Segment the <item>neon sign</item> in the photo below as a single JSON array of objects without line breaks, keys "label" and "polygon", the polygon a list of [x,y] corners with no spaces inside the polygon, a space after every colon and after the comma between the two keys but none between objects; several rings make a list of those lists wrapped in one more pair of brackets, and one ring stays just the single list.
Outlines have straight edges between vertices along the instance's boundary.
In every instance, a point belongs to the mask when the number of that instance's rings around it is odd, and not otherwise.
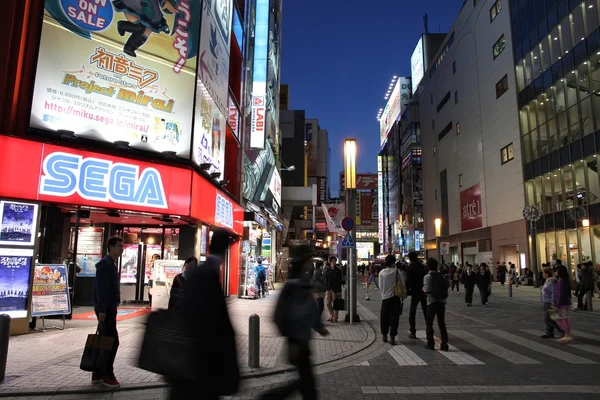
[{"label": "neon sign", "polygon": [[217,193],[216,200],[215,223],[231,229],[233,229],[233,206],[231,202],[224,197]]}]

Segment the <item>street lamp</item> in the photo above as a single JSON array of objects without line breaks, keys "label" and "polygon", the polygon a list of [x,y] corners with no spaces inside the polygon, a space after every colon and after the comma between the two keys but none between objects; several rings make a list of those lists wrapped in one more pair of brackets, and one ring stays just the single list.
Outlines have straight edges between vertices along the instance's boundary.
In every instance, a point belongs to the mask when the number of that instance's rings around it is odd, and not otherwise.
[{"label": "street lamp", "polygon": [[[345,175],[346,203],[347,216],[353,219],[356,219],[356,168],[357,142],[355,138],[348,138],[344,140],[344,169]],[[356,248],[349,248],[347,253],[349,282],[348,291],[348,311],[346,317],[346,321],[352,323],[360,321],[357,311],[357,297],[356,266]],[[356,232],[354,228],[350,233],[354,243],[356,243]]]},{"label": "street lamp", "polygon": [[441,218],[436,218],[434,221],[435,227],[436,245],[437,257],[440,263],[441,263],[441,253],[440,244],[441,228],[442,222]]}]

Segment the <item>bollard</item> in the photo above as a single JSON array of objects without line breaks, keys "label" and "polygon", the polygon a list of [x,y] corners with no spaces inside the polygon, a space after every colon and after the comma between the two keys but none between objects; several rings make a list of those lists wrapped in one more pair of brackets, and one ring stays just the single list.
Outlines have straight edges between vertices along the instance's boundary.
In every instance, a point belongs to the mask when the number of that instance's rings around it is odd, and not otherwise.
[{"label": "bollard", "polygon": [[3,313],[0,317],[0,382],[4,381],[5,377],[6,368],[8,352],[10,329],[11,317]]},{"label": "bollard", "polygon": [[513,280],[511,279],[509,280],[508,291],[508,295],[511,299],[512,297],[512,284]]},{"label": "bollard", "polygon": [[260,358],[259,360],[260,352],[260,316],[254,314],[249,317],[249,341],[248,364],[250,368],[260,368]]},{"label": "bollard", "polygon": [[586,307],[587,311],[593,311],[593,290],[588,290],[586,293]]}]

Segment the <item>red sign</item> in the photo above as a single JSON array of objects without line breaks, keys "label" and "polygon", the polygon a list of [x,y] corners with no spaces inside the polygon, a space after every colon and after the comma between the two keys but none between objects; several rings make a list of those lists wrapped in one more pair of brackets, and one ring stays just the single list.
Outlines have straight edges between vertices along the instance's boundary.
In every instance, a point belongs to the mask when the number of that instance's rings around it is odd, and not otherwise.
[{"label": "red sign", "polygon": [[326,184],[327,182],[326,177],[320,177],[317,179],[318,193],[318,204],[322,204],[326,202],[327,196]]},{"label": "red sign", "polygon": [[360,192],[360,225],[372,225],[372,216],[373,212],[372,201],[372,194],[369,192]]},{"label": "red sign", "polygon": [[[356,174],[356,190],[378,190],[377,183],[378,178],[377,174]],[[340,175],[340,186],[341,190],[345,190],[345,174],[342,172]]]},{"label": "red sign", "polygon": [[466,231],[480,228],[483,227],[480,185],[476,184],[460,193],[461,221],[461,230]]},{"label": "red sign", "polygon": [[9,137],[0,135],[0,178],[3,183],[0,187],[0,197],[10,197],[59,203],[123,209],[156,213],[182,215],[189,215],[190,205],[190,188],[192,171],[154,163],[150,163],[103,154]]}]

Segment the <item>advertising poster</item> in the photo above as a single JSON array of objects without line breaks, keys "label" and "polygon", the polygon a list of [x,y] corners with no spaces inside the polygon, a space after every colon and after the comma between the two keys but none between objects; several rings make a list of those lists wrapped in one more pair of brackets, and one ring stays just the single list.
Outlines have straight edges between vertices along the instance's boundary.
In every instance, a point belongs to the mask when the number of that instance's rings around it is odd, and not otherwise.
[{"label": "advertising poster", "polygon": [[160,260],[161,256],[161,245],[146,245],[146,253],[145,276],[145,284],[148,284],[150,279],[151,279],[152,273],[153,268],[156,261]]},{"label": "advertising poster", "polygon": [[28,249],[0,249],[0,314],[6,314],[13,318],[27,318],[27,305],[31,266],[33,251]]},{"label": "advertising poster", "polygon": [[213,165],[209,172],[224,172],[224,158],[226,134],[226,120],[229,116],[229,110],[228,91],[231,29],[233,10],[232,0],[208,0],[203,2],[201,13],[201,27],[198,75],[196,81],[195,133],[193,147],[193,160],[196,164],[209,163]]},{"label": "advertising poster", "polygon": [[263,236],[262,243],[261,255],[264,259],[263,263],[266,264],[271,264],[271,255],[272,251],[271,246],[271,237],[269,237]]},{"label": "advertising poster", "polygon": [[170,292],[175,276],[183,271],[184,260],[155,260],[152,277],[153,281],[152,296],[152,309],[167,309],[170,295]]},{"label": "advertising poster", "polygon": [[373,224],[371,220],[373,212],[372,201],[372,192],[360,192],[360,225],[366,225],[368,226]]},{"label": "advertising poster", "polygon": [[133,148],[156,152],[173,151],[179,156],[188,158],[190,150],[194,88],[202,0],[150,0],[142,2],[138,0],[46,0],[30,123],[35,128],[57,131],[63,129],[73,131],[77,136],[105,142],[126,141]]},{"label": "advertising poster", "polygon": [[102,258],[102,254],[77,254],[77,264],[81,267],[81,271],[77,275],[77,277],[96,277],[96,265]]},{"label": "advertising poster", "polygon": [[370,242],[357,242],[356,244],[357,258],[360,260],[370,260],[374,255],[374,243]]},{"label": "advertising poster", "polygon": [[[77,277],[95,277],[96,273],[95,265],[102,259],[103,250],[102,252],[104,233],[104,228],[100,227],[81,227],[79,231],[77,249],[77,263],[82,269],[77,275]],[[74,245],[74,238],[75,228],[71,228],[71,249]]]},{"label": "advertising poster", "polygon": [[482,220],[483,214],[481,204],[481,196],[480,185],[476,184],[460,192],[461,222],[461,230],[464,231],[481,228],[484,225]]},{"label": "advertising poster", "polygon": [[137,279],[138,253],[139,245],[135,244],[124,244],[124,249],[121,260],[121,284],[135,284]]},{"label": "advertising poster", "polygon": [[52,265],[42,264],[36,264],[34,270],[34,274],[32,294],[32,317],[38,317],[52,315],[70,314],[70,306],[68,286],[68,279],[65,265],[61,264]]},{"label": "advertising poster", "polygon": [[14,245],[33,246],[35,242],[36,234],[37,214],[38,206],[34,204],[6,201],[0,201],[0,244],[5,245]]}]

